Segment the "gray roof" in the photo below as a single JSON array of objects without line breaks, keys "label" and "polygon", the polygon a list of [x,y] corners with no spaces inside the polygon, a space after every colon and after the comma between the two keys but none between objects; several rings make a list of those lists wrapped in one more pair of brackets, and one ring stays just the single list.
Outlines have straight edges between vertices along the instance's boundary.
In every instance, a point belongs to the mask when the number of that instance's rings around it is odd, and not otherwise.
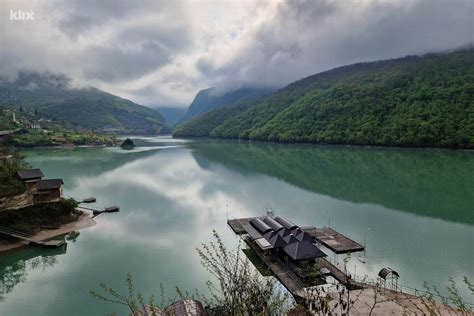
[{"label": "gray roof", "polygon": [[288,244],[283,249],[290,258],[294,260],[311,259],[320,257],[324,257],[327,255],[319,249],[310,242],[305,240],[300,242],[299,241]]},{"label": "gray roof", "polygon": [[38,190],[44,190],[59,189],[64,183],[62,179],[48,179],[46,180],[41,180],[37,182],[36,186]]},{"label": "gray roof", "polygon": [[294,235],[295,235],[296,239],[300,241],[307,240],[311,242],[313,242],[313,238],[307,233],[302,230],[299,227],[295,229],[290,232]]},{"label": "gray roof", "polygon": [[265,223],[262,219],[258,218],[253,218],[250,220],[250,224],[255,228],[262,234],[272,230],[272,228]]},{"label": "gray roof", "polygon": [[263,221],[274,230],[277,232],[285,228],[273,218],[269,216],[268,216],[264,218]]},{"label": "gray roof", "polygon": [[290,221],[285,218],[281,217],[275,217],[275,220],[283,226],[289,230],[291,230],[298,227],[298,226],[294,224]]},{"label": "gray roof", "polygon": [[298,241],[294,235],[292,234],[290,234],[288,235],[283,238],[287,244],[293,243],[294,242],[298,242]]},{"label": "gray roof", "polygon": [[284,246],[287,244],[283,238],[276,232],[274,231],[269,231],[271,232],[267,232],[264,236],[272,246],[274,248],[279,248]]},{"label": "gray roof", "polygon": [[28,180],[39,179],[43,177],[45,177],[40,169],[26,169],[24,170],[18,170],[16,173],[17,176],[22,180]]},{"label": "gray roof", "polygon": [[254,240],[262,237],[262,236],[253,226],[248,223],[244,224],[242,224],[242,226],[249,236]]},{"label": "gray roof", "polygon": [[[285,253],[293,260],[312,259],[325,256],[327,255],[313,244],[313,238],[307,233],[289,221],[280,217],[274,219],[269,217],[260,218],[256,217],[251,219],[248,223],[242,224],[243,228],[251,238],[262,249],[282,248]],[[262,243],[264,239],[266,242]]]}]

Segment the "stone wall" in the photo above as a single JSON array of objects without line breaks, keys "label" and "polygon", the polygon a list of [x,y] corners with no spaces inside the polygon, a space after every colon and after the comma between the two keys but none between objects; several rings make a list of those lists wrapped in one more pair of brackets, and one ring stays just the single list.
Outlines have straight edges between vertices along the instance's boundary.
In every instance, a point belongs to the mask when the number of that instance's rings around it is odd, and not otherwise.
[{"label": "stone wall", "polygon": [[0,211],[4,209],[12,209],[21,208],[27,206],[33,205],[34,203],[33,195],[31,193],[27,192],[22,194],[11,197],[8,197],[0,198]]}]

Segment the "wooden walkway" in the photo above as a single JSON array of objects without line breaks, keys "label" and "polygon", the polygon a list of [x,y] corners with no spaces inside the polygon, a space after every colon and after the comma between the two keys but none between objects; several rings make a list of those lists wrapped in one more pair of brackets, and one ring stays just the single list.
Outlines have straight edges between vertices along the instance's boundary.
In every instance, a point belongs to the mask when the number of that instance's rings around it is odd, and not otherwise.
[{"label": "wooden walkway", "polygon": [[[274,275],[296,299],[300,299],[304,297],[306,292],[306,287],[304,283],[278,256],[270,254],[265,254],[252,242],[245,236],[244,240],[263,262]],[[309,227],[302,227],[302,229],[331,250],[337,253],[343,253],[364,250],[363,246],[348,238],[331,228],[323,228],[319,229],[310,225]],[[326,274],[331,276],[349,289],[356,289],[365,288],[364,284],[353,280],[336,266],[323,257],[316,259],[320,269],[328,270]],[[237,235],[246,235],[246,230],[242,227],[249,222],[251,218],[242,218],[238,219],[233,219],[226,221],[233,232]]]},{"label": "wooden walkway", "polygon": [[260,258],[268,267],[274,275],[296,299],[298,298],[302,298],[303,292],[305,287],[304,284],[297,275],[290,270],[279,258],[273,255],[264,255],[258,247],[256,247],[254,243],[250,241],[246,238],[245,240],[247,244],[251,247]]},{"label": "wooden walkway", "polygon": [[239,235],[246,234],[246,232],[243,227],[242,225],[245,224],[249,223],[249,222],[251,218],[242,218],[238,219],[235,219],[227,220],[227,223],[232,230],[233,230],[236,235]]},{"label": "wooden walkway", "polygon": [[333,277],[339,282],[347,287],[349,290],[358,289],[364,288],[365,286],[363,283],[354,281],[354,280],[349,277],[342,271],[326,259],[324,258],[319,258],[317,259],[316,259],[318,264],[320,268],[324,268],[328,269],[330,273],[329,274]]},{"label": "wooden walkway", "polygon": [[38,245],[40,246],[53,248],[63,246],[65,242],[66,241],[60,240],[38,241],[33,239],[33,236],[17,231],[9,229],[4,227],[0,227],[0,234],[6,236],[26,241],[30,244]]},{"label": "wooden walkway", "polygon": [[[244,238],[245,241],[267,266],[273,274],[297,300],[305,297],[305,289],[307,288],[304,283],[281,259],[274,255],[268,254],[266,255],[252,242],[248,238]],[[346,276],[346,274],[334,265],[324,258],[316,259],[320,269],[325,268],[329,271],[328,275],[332,276],[339,282],[345,286],[350,290],[364,288],[365,286],[363,283],[357,282]]]}]

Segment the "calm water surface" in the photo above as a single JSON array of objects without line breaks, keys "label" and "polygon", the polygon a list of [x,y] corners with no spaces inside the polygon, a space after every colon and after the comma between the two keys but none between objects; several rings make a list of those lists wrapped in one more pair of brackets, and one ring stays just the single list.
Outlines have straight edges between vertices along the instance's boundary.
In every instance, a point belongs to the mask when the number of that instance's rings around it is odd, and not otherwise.
[{"label": "calm water surface", "polygon": [[[125,273],[132,272],[137,287],[146,293],[159,295],[160,283],[167,289],[167,296],[174,296],[174,287],[204,290],[208,275],[201,267],[194,248],[210,239],[211,229],[216,229],[231,248],[238,242],[226,225],[226,218],[261,215],[269,208],[301,225],[332,226],[362,243],[366,241],[368,252],[352,256],[348,269],[354,273],[375,278],[380,268],[388,266],[400,272],[400,284],[421,288],[424,281],[443,288],[449,276],[459,280],[465,275],[474,280],[474,153],[453,151],[300,146],[213,141],[190,142],[165,138],[143,138],[135,140],[139,146],[135,151],[123,151],[117,148],[44,149],[25,152],[28,162],[34,167],[41,168],[48,178],[62,177],[65,182],[65,194],[78,199],[93,196],[98,199],[98,206],[121,205],[121,213],[98,216],[96,226],[81,231],[78,237],[68,242],[66,251],[29,248],[0,255],[0,315],[104,315],[113,311],[126,315],[125,309],[95,300],[88,294],[89,290],[98,288],[100,281],[123,290]],[[331,255],[332,260],[343,260]]]}]

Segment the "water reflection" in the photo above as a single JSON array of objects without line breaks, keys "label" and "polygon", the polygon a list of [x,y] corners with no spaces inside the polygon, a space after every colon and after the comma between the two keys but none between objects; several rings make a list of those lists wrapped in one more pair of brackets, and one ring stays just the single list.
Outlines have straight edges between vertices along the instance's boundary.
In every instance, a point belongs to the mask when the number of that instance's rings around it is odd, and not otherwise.
[{"label": "water reflection", "polygon": [[54,266],[57,262],[57,256],[66,254],[67,244],[65,244],[60,247],[53,249],[45,249],[37,247],[30,247],[19,250],[9,252],[0,256],[0,300],[4,301],[4,295],[10,292],[19,284],[27,281],[28,272],[34,270],[39,270],[43,271]]},{"label": "water reflection", "polygon": [[[474,153],[437,150],[423,150],[368,148],[298,146],[270,144],[209,141],[191,144],[197,161],[215,161],[235,170],[249,174],[260,173],[271,176],[313,192],[352,202],[377,204],[392,209],[463,223],[474,224]],[[202,168],[208,167],[201,163]]]},{"label": "water reflection", "polygon": [[[122,212],[98,217],[96,226],[83,230],[77,242],[69,244],[68,253],[43,274],[25,267],[31,277],[9,293],[0,305],[0,314],[89,315],[124,311],[96,301],[88,295],[89,290],[104,282],[119,289],[123,287],[123,276],[130,271],[135,277],[136,286],[146,294],[160,292],[160,282],[170,291],[177,285],[183,289],[204,289],[209,276],[200,265],[195,248],[210,239],[212,229],[217,229],[229,247],[236,245],[236,238],[226,225],[226,218],[252,216],[264,213],[266,207],[273,207],[277,213],[292,219],[297,224],[323,226],[329,223],[358,241],[367,240],[367,264],[362,264],[355,255],[349,266],[351,272],[373,276],[384,266],[389,266],[401,273],[401,283],[419,288],[425,280],[439,287],[444,286],[449,275],[458,279],[463,275],[472,276],[473,248],[472,218],[468,209],[473,203],[473,169],[471,153],[452,152],[332,148],[254,144],[241,144],[233,142],[177,142],[170,140],[144,140],[143,146],[157,145],[159,149],[124,154],[104,148],[90,148],[30,151],[26,153],[31,164],[42,169],[47,177],[64,177],[66,194],[79,198],[93,196],[98,199],[98,207],[119,204]],[[67,294],[64,289],[74,289],[74,295]],[[43,298],[37,295],[40,288],[44,293]],[[445,215],[440,209],[450,210]]]}]

